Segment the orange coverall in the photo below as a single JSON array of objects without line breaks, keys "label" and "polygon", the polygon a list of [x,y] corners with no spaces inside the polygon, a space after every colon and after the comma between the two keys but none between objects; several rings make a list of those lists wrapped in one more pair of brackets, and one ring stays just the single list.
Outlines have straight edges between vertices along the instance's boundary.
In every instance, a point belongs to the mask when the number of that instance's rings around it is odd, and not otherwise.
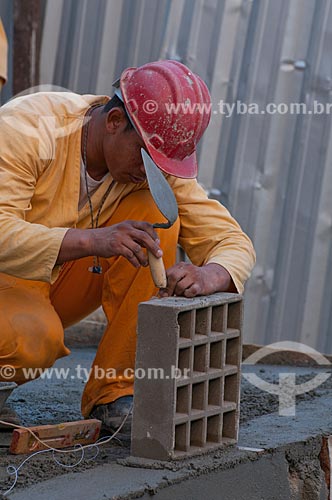
[{"label": "orange coverall", "polygon": [[[89,204],[78,210],[80,183],[81,133],[86,110],[93,104],[107,102],[107,96],[80,96],[69,93],[40,93],[15,99],[0,108],[0,359],[0,366],[11,365],[17,370],[13,379],[20,383],[25,381],[22,367],[46,368],[51,366],[57,358],[70,354],[64,343],[63,328],[79,321],[102,304],[108,323],[93,364],[105,370],[113,367],[117,372],[114,378],[90,378],[85,388],[82,403],[82,414],[87,417],[95,404],[104,404],[133,393],[133,377],[123,377],[125,368],[133,368],[135,363],[137,309],[139,302],[147,300],[157,293],[148,268],[135,269],[123,256],[100,260],[104,271],[102,275],[91,274],[87,268],[92,265],[92,257],[69,262],[60,267],[55,265],[62,240],[68,228],[90,228]],[[240,294],[254,264],[255,255],[251,242],[225,208],[217,201],[209,200],[196,180],[188,180],[167,176],[178,202],[179,219],[173,227],[159,232],[166,268],[175,263],[176,242],[180,243],[194,264],[200,266],[211,262],[218,263],[227,268]],[[100,215],[100,225],[108,225],[131,219],[159,222],[163,220],[151,197],[146,182],[139,184],[114,184]],[[102,198],[113,178],[109,175],[92,196],[95,217]]]}]

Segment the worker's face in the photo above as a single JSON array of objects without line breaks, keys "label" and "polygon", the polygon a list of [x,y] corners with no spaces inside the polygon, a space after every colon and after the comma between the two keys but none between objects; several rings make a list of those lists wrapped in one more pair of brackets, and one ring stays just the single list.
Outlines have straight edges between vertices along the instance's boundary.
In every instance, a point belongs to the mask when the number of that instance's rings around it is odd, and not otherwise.
[{"label": "worker's face", "polygon": [[146,178],[145,171],[141,154],[141,148],[145,148],[144,142],[133,128],[127,129],[128,122],[124,112],[121,115],[112,113],[114,116],[108,116],[107,131],[104,143],[104,155],[108,170],[115,181],[123,183],[138,183],[143,182]]}]

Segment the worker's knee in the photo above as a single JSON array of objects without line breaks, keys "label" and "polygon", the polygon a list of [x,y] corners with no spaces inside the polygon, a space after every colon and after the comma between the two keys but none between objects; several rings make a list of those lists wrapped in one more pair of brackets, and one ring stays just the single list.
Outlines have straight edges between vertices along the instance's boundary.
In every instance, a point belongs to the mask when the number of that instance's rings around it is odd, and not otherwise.
[{"label": "worker's knee", "polygon": [[[67,355],[69,351],[64,344],[64,335],[61,323],[57,315],[52,311],[47,315],[44,310],[39,313],[23,311],[18,311],[6,320],[6,325],[2,320],[2,336],[0,344],[0,367],[7,366],[12,367],[12,376],[10,377],[0,369],[0,380],[4,381],[13,380],[20,383],[30,380],[39,376],[45,368],[51,367],[57,358]],[[30,368],[36,369],[35,372],[27,371]]]},{"label": "worker's knee", "polygon": [[51,366],[57,358],[65,354],[67,350],[64,345],[64,335],[62,326],[60,321],[50,321],[46,323],[45,321],[36,321],[35,317],[32,314],[30,317],[26,317],[25,320],[26,327],[23,332],[24,334],[19,336],[19,341],[18,350],[23,366],[37,367],[44,368]]}]

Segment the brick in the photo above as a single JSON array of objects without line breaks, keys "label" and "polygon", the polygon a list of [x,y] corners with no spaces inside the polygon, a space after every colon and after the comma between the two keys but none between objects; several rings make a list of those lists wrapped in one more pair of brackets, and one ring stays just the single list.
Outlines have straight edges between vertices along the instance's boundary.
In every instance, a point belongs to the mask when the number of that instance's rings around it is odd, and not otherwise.
[{"label": "brick", "polygon": [[[131,454],[138,457],[162,460],[166,460],[203,452],[237,442],[239,421],[240,364],[242,352],[242,297],[236,294],[218,293],[208,296],[191,299],[175,298],[155,299],[139,304],[136,359],[136,375],[135,380]],[[163,377],[147,377],[150,368],[162,369]],[[177,369],[181,370],[182,377],[175,377]],[[182,376],[187,369],[187,377]]]},{"label": "brick", "polygon": [[331,497],[332,491],[332,483],[331,478],[332,472],[331,468],[332,450],[332,436],[322,436],[322,445],[319,457],[320,461],[321,468],[324,474],[325,482],[329,492],[329,500]]},{"label": "brick", "polygon": [[[15,454],[24,454],[47,449],[46,445],[60,449],[82,445],[92,444],[98,439],[101,427],[101,421],[96,419],[85,420],[61,423],[62,424],[45,425],[16,429],[13,431],[10,449],[10,453]],[[40,441],[34,438],[30,431],[31,431],[38,437]]]}]

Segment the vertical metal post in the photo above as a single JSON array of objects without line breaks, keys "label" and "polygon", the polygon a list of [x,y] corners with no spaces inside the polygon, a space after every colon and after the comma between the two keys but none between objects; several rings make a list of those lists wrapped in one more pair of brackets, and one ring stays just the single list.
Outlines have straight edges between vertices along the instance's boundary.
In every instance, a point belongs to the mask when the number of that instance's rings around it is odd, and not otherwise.
[{"label": "vertical metal post", "polygon": [[13,93],[16,94],[39,83],[40,50],[41,28],[41,0],[14,0],[14,40],[13,55],[14,59],[13,72]]}]

